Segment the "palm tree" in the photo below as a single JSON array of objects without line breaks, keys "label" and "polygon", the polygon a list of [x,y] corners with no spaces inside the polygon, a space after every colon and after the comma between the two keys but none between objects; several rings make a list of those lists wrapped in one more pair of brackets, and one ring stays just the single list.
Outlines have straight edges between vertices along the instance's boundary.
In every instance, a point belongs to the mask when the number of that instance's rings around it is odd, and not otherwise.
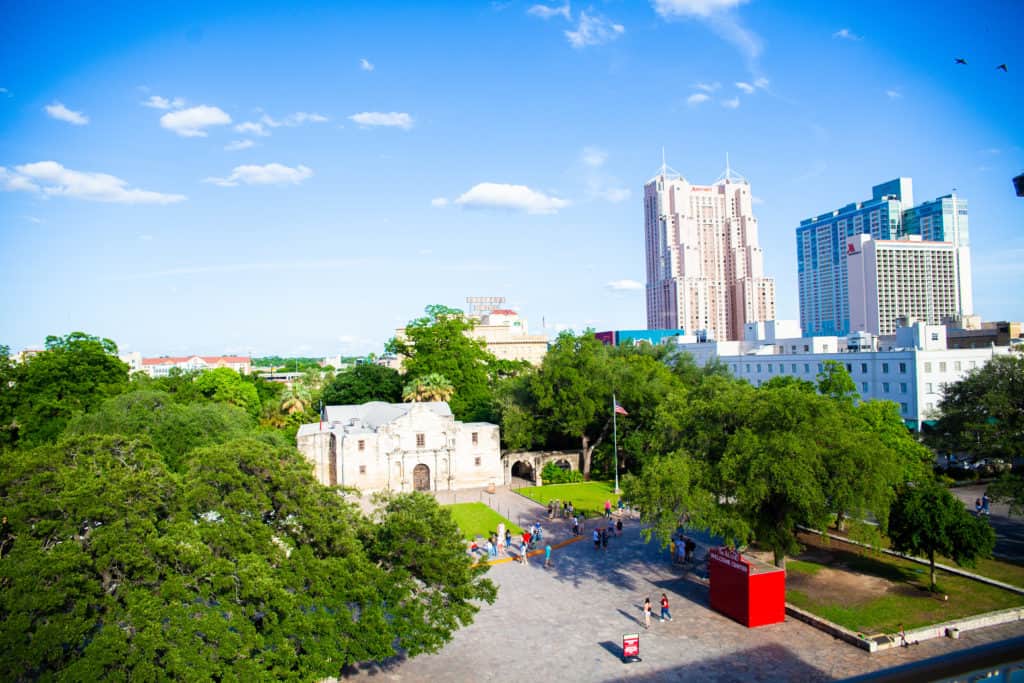
[{"label": "palm tree", "polygon": [[454,393],[454,387],[444,376],[438,373],[430,373],[414,380],[404,387],[402,397],[404,402],[409,402],[449,401]]},{"label": "palm tree", "polygon": [[281,412],[290,415],[303,412],[308,408],[311,399],[310,392],[304,384],[296,381],[287,386],[282,395],[282,402],[280,406]]}]

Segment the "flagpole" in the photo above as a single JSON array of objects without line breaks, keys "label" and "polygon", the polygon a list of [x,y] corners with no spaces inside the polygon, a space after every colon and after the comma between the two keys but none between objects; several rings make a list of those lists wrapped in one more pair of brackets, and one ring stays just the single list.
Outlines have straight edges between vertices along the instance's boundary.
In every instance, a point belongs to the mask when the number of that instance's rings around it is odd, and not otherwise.
[{"label": "flagpole", "polygon": [[617,445],[617,400],[613,391],[613,429],[614,451],[614,466],[615,470],[614,479],[615,483],[614,494],[620,494],[619,483],[618,468]]}]

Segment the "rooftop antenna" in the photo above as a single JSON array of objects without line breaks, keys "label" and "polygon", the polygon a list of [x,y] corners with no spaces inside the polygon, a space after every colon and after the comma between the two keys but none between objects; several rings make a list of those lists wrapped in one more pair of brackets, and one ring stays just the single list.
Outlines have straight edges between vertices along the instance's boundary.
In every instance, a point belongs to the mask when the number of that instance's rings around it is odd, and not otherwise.
[{"label": "rooftop antenna", "polygon": [[730,164],[729,153],[726,151],[726,166],[725,171],[716,181],[716,183],[721,182],[747,182],[747,179],[741,175],[732,171]]},{"label": "rooftop antenna", "polygon": [[682,175],[677,171],[667,165],[664,145],[662,148],[662,163],[657,175],[665,178],[672,176],[678,179],[683,179]]}]

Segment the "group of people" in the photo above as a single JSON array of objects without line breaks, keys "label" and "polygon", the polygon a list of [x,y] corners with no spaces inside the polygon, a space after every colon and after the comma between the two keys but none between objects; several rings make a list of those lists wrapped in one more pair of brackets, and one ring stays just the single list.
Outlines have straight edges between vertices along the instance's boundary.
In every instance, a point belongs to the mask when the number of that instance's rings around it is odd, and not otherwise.
[{"label": "group of people", "polygon": [[607,551],[608,541],[612,536],[620,536],[623,528],[621,518],[614,521],[609,517],[607,521],[607,526],[593,529],[592,536],[595,550],[603,549]]},{"label": "group of people", "polygon": [[548,502],[548,518],[551,519],[562,518],[567,519],[574,516],[575,511],[571,501],[565,502],[556,499],[554,499]]},{"label": "group of people", "polygon": [[976,499],[975,506],[977,516],[978,515],[990,515],[990,501],[986,491],[981,498]]},{"label": "group of people", "polygon": [[[666,594],[662,593],[660,604],[661,610],[661,622],[672,621],[672,618],[669,607],[669,602]],[[643,607],[645,626],[646,630],[650,628],[652,608],[650,598],[646,597],[644,601]]]}]

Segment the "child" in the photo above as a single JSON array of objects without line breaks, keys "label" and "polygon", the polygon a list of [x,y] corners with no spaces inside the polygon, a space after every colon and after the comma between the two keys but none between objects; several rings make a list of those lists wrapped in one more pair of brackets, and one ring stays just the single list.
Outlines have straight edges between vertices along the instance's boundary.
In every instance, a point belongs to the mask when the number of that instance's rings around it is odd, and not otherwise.
[{"label": "child", "polygon": [[650,629],[651,616],[652,608],[650,599],[647,597],[644,602],[643,608],[645,624],[645,629]]}]

